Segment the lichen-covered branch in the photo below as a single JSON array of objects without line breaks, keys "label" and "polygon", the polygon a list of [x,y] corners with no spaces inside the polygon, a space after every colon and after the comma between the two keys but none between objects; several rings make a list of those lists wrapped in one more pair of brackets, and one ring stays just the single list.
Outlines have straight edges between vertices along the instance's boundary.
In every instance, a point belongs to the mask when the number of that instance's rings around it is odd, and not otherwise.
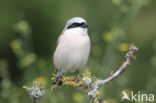
[{"label": "lichen-covered branch", "polygon": [[137,52],[138,48],[136,47],[132,44],[131,44],[128,52],[125,57],[126,57],[126,61],[124,62],[123,63],[116,72],[111,75],[107,78],[103,80],[100,80],[93,76],[92,76],[90,72],[87,72],[81,76],[67,76],[61,77],[61,81],[60,81],[62,85],[70,86],[82,89],[88,96],[93,102],[94,103],[103,103],[103,99],[102,101],[100,94],[100,91],[97,90],[103,85],[110,82],[111,81],[116,78],[123,73],[135,58],[135,53]]},{"label": "lichen-covered branch", "polygon": [[44,93],[44,88],[43,90],[44,87],[42,85],[42,81],[41,83],[33,82],[33,86],[31,87],[23,86],[23,88],[25,88],[29,93],[32,98],[32,103],[37,103],[37,100],[41,98],[42,97]]},{"label": "lichen-covered branch", "polygon": [[126,60],[115,73],[111,75],[107,78],[103,80],[97,80],[92,84],[91,89],[88,93],[88,96],[94,99],[95,97],[96,99],[96,92],[100,86],[110,82],[111,81],[116,78],[124,72],[131,63],[136,57],[135,56],[136,51],[137,53],[138,48],[136,47],[132,44],[131,44],[128,52],[125,57],[126,57]]}]

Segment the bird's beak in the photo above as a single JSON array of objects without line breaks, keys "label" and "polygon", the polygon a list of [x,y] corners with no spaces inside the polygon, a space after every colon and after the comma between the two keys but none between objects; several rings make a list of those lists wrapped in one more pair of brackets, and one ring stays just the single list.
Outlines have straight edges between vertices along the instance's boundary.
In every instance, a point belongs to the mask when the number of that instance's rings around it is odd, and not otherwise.
[{"label": "bird's beak", "polygon": [[85,22],[82,26],[83,28],[87,28],[88,26],[87,22],[86,24]]}]

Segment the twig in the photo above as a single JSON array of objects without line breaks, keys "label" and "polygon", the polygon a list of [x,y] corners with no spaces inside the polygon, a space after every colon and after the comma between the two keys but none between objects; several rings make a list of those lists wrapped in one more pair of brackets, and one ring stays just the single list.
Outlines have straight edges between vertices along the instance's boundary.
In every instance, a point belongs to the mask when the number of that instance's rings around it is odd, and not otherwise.
[{"label": "twig", "polygon": [[37,99],[33,97],[32,98],[32,103],[37,103]]},{"label": "twig", "polygon": [[39,99],[43,96],[44,92],[43,88],[45,87],[42,87],[42,82],[38,84],[37,82],[33,82],[33,86],[31,87],[23,86],[23,88],[25,88],[29,93],[32,98],[32,103],[37,103],[38,98]]}]

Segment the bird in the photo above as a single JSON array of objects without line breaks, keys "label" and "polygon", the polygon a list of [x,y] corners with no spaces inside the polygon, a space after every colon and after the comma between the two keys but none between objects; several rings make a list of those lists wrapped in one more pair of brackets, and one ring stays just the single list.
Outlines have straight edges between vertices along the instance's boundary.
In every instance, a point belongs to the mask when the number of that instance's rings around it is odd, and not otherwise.
[{"label": "bird", "polygon": [[67,21],[65,26],[62,32],[58,38],[57,43],[57,45],[53,56],[53,60],[55,68],[55,69],[57,72],[57,73],[56,77],[59,82],[60,76],[67,74],[65,73],[70,72],[72,73],[78,71],[83,68],[86,64],[87,63],[90,52],[91,45],[90,40],[90,38],[88,34],[88,24],[84,18],[80,17],[73,17]]}]

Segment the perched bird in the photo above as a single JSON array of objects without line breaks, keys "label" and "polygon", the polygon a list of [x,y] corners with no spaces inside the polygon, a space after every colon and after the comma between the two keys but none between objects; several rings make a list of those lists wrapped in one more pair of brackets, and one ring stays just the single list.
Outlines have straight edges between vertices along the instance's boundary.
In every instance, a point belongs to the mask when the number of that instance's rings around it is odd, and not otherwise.
[{"label": "perched bird", "polygon": [[79,70],[84,67],[88,59],[90,51],[91,44],[90,43],[90,39],[88,35],[88,25],[86,21],[83,18],[79,17],[74,17],[67,21],[66,25],[58,39],[57,44],[57,45],[53,58],[54,64],[57,72],[57,76],[55,77],[59,78],[67,72],[74,72]]}]

